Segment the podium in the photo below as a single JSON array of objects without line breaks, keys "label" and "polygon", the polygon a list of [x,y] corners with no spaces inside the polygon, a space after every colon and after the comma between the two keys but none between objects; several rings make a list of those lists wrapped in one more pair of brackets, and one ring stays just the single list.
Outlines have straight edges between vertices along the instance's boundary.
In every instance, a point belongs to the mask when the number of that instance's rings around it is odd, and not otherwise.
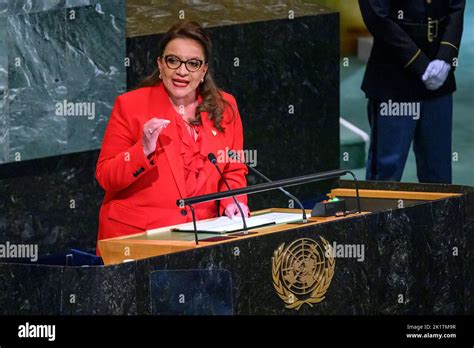
[{"label": "podium", "polygon": [[[199,315],[368,315],[379,314],[394,315],[425,314],[448,315],[473,313],[474,265],[474,189],[466,186],[369,182],[359,182],[362,213],[340,217],[310,218],[309,223],[268,226],[253,230],[254,234],[235,236],[228,235],[208,241],[202,234],[197,246],[192,235],[172,233],[166,228],[135,235],[100,241],[99,245],[106,265],[82,267],[0,263],[0,276],[4,285],[0,295],[0,305],[4,314],[76,314],[149,315],[176,314]],[[356,207],[353,182],[341,181],[327,195],[345,199],[348,210]],[[272,207],[272,211],[288,211]],[[68,301],[73,294],[75,303]]]},{"label": "podium", "polygon": [[[472,301],[467,294],[472,292],[472,254],[468,251],[473,239],[468,232],[472,226],[472,189],[443,185],[376,183],[363,183],[360,191],[362,212],[341,217],[310,217],[308,224],[286,224],[253,229],[254,234],[233,236],[232,234],[215,238],[200,234],[200,242],[196,246],[192,234],[170,231],[171,227],[162,228],[135,235],[100,241],[99,245],[105,263],[109,265],[136,264],[141,283],[136,285],[145,296],[144,313],[151,314],[333,314],[460,314],[472,312]],[[327,196],[345,199],[349,209],[356,207],[355,191],[350,182],[342,182],[341,186],[332,190]],[[300,211],[277,208],[273,208],[253,213],[277,212]]]}]

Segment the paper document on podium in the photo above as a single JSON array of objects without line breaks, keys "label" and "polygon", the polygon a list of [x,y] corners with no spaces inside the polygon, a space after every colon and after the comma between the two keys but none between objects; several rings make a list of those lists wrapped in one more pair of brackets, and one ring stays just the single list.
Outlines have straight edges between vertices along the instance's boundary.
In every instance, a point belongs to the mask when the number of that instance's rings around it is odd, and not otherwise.
[{"label": "paper document on podium", "polygon": [[[205,233],[212,233],[221,234],[240,231],[243,231],[243,223],[241,217],[236,217],[233,219],[224,216],[213,219],[196,222],[198,232]],[[277,224],[301,221],[302,219],[302,214],[296,213],[267,213],[245,219],[248,229],[270,225]],[[170,231],[179,232],[194,232],[194,227],[192,222],[180,225],[178,225]]]}]

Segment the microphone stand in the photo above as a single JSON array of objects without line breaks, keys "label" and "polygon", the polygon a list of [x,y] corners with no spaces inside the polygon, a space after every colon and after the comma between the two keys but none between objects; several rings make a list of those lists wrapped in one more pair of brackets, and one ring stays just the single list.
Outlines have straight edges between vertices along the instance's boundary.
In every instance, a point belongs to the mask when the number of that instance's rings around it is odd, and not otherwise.
[{"label": "microphone stand", "polygon": [[346,174],[351,174],[355,180],[355,185],[357,205],[356,210],[361,214],[361,207],[358,183],[355,175],[351,171],[345,170],[334,170],[332,171],[324,172],[316,174],[312,174],[291,178],[279,180],[268,183],[263,183],[232,190],[228,191],[214,193],[191,197],[177,199],[176,202],[177,206],[182,207],[186,205],[190,206],[191,210],[193,214],[194,228],[196,243],[197,245],[197,230],[195,220],[195,216],[191,205],[204,202],[213,201],[234,196],[270,191],[282,187],[286,187],[300,185],[312,182],[334,178],[342,176]]},{"label": "microphone stand", "polygon": [[191,203],[190,205],[188,202],[187,206],[188,205],[191,211],[192,215],[193,223],[194,232],[195,242],[197,246],[199,243],[198,238],[197,227],[194,208]]},{"label": "microphone stand", "polygon": [[[249,170],[250,170],[258,176],[265,180],[266,181],[271,183],[273,181],[267,177],[262,173],[256,169],[248,165],[247,163],[243,162],[236,152],[232,150],[228,150],[228,155],[232,158],[237,160],[241,163],[245,164]],[[282,192],[288,197],[294,200],[298,204],[302,211],[303,221],[301,222],[306,223],[307,223],[307,216],[304,207],[300,201],[300,200],[290,193],[281,187],[277,188]]]},{"label": "microphone stand", "polygon": [[[208,158],[213,165],[214,165],[223,181],[229,192],[231,189],[229,185],[222,172],[217,164],[217,160],[216,156],[212,153],[208,153]],[[242,218],[244,234],[248,234],[248,230],[244,214],[242,209],[240,205],[236,199],[235,196],[232,196],[234,202],[237,206]]]}]

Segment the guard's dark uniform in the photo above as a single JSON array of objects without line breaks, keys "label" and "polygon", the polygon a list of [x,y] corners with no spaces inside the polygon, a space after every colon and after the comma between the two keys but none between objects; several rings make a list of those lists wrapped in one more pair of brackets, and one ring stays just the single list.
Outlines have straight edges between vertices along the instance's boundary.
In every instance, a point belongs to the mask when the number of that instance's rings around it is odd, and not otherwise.
[{"label": "guard's dark uniform", "polygon": [[[451,182],[451,148],[452,94],[456,89],[453,65],[458,54],[462,35],[465,0],[358,0],[365,24],[374,37],[374,44],[361,88],[369,99],[368,112],[372,130],[367,175],[367,180],[400,180],[412,139],[417,160],[418,178],[425,182]],[[451,64],[452,68],[445,82],[439,89],[430,92],[421,79],[430,62],[438,59]],[[396,102],[421,102],[421,116],[419,120],[408,117],[380,117],[380,104],[389,101]],[[426,131],[433,127],[441,128],[438,131]],[[438,164],[430,164],[434,160]],[[440,159],[440,154],[446,158]]]}]

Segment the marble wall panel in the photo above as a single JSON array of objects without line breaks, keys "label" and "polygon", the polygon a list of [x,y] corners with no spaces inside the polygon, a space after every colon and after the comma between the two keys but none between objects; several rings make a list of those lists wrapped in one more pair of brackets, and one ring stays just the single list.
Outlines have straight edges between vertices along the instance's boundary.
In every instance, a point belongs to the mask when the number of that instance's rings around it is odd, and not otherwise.
[{"label": "marble wall panel", "polygon": [[[2,151],[7,153],[5,162],[16,160],[16,153],[21,152],[21,160],[32,159],[100,148],[104,131],[116,96],[125,91],[125,0],[92,1],[55,1],[41,2],[21,1],[14,4],[9,3],[7,22],[8,66],[8,91],[10,102],[15,104],[8,109],[7,118],[8,126],[2,126],[10,131],[9,137],[3,136]],[[60,109],[59,105],[74,106],[74,110],[70,113]],[[37,128],[41,126],[40,131],[33,131],[28,125],[35,124]]]},{"label": "marble wall panel", "polygon": [[62,277],[61,286],[61,298],[62,302],[61,315],[136,315],[137,311],[135,290],[136,282],[136,267],[134,263],[129,263],[119,267],[115,266],[111,267],[65,267]]},{"label": "marble wall panel", "polygon": [[8,0],[0,0],[0,17],[6,17],[8,14]]},{"label": "marble wall panel", "polygon": [[223,270],[166,270],[164,271],[156,271],[150,274],[150,288],[152,315],[232,315],[232,281],[230,272]]},{"label": "marble wall panel", "polygon": [[0,1],[0,164],[6,162],[8,157],[9,148],[8,133],[9,135],[8,124],[8,105],[7,101],[8,87],[8,69],[7,38],[6,31],[7,25],[6,8],[6,0],[2,0],[5,2]]},{"label": "marble wall panel", "polygon": [[0,263],[0,306],[2,315],[33,315],[37,314],[52,315],[59,315],[61,306],[61,282],[63,271],[63,267],[41,267],[21,264],[5,263]]},{"label": "marble wall panel", "polygon": [[45,154],[56,155],[62,154],[66,150],[67,144],[67,132],[66,134],[67,121],[66,117],[55,115],[55,103],[61,102],[67,93],[64,88],[60,86],[54,89],[47,89],[40,85],[32,87],[25,87],[9,89],[9,112],[8,116],[9,136],[9,162],[20,161],[36,158],[44,157]]},{"label": "marble wall panel", "polygon": [[[112,0],[114,1],[101,1],[94,5],[83,8],[78,11],[76,19],[68,24],[67,41],[68,45],[67,54],[67,65],[68,75],[67,79],[68,95],[68,102],[81,103],[87,107],[88,112],[67,118],[67,152],[74,152],[100,148],[103,136],[116,96],[126,91],[126,78],[124,62],[126,53],[124,41],[125,23],[125,14],[123,1]],[[101,33],[100,38],[96,38],[97,32]]]},{"label": "marble wall panel", "polygon": [[40,12],[52,10],[73,7],[84,6],[90,4],[90,0],[13,0],[15,1],[7,0],[3,0],[8,3],[8,10],[9,14],[13,15]]}]

